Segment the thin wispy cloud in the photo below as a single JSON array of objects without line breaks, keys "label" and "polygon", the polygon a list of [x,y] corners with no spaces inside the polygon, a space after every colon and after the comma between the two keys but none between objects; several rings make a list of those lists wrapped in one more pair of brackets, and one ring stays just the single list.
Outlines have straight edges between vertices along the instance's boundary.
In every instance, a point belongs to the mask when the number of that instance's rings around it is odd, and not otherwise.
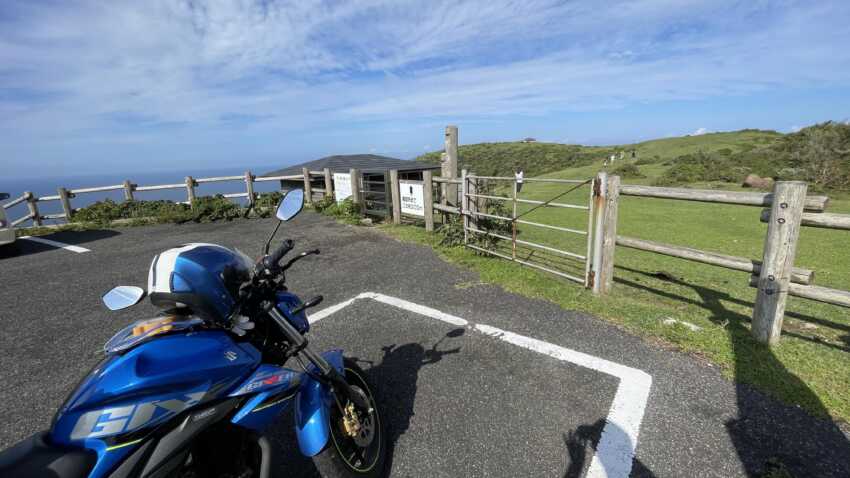
[{"label": "thin wispy cloud", "polygon": [[[522,119],[523,125],[542,117],[570,122],[569,115],[621,110],[679,101],[698,101],[765,94],[779,89],[848,88],[850,75],[850,6],[847,2],[613,1],[408,1],[158,1],[139,2],[3,2],[0,6],[0,141],[9,151],[60,161],[59,152],[82,145],[203,145],[224,137],[239,147],[261,144],[270,152],[283,135],[307,133],[308,151],[319,151],[318,129],[328,138],[349,138],[402,125],[406,143],[390,145],[397,150],[415,150],[426,138],[410,131],[452,122]],[[375,139],[365,138],[351,145],[366,145]]]}]

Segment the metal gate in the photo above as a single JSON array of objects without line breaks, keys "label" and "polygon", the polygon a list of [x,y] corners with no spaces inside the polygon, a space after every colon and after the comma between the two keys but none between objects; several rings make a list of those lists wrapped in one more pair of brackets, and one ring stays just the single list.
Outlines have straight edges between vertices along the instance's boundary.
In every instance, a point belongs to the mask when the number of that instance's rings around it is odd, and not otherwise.
[{"label": "metal gate", "polygon": [[595,180],[568,179],[526,178],[521,184],[513,177],[480,176],[463,174],[461,179],[464,240],[466,246],[478,251],[548,272],[589,287],[593,286],[592,258],[594,249],[594,218]]},{"label": "metal gate", "polygon": [[363,201],[364,213],[375,216],[386,217],[390,217],[392,203],[389,176],[389,171],[363,171],[360,183],[360,190]]}]

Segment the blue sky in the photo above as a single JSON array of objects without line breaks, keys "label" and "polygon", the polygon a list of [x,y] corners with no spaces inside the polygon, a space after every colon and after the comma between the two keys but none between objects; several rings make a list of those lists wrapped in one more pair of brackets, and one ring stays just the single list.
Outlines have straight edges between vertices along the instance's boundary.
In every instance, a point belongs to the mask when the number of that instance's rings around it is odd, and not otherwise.
[{"label": "blue sky", "polygon": [[588,144],[613,144],[696,132],[759,128],[786,131],[824,120],[850,119],[850,1],[725,1],[653,0],[631,1],[380,1],[102,1],[0,1],[0,163],[3,176],[62,175],[172,168],[212,169],[289,164],[329,154],[372,152],[407,158],[441,147],[445,124],[459,124],[461,143],[513,140],[532,135],[540,140]]}]

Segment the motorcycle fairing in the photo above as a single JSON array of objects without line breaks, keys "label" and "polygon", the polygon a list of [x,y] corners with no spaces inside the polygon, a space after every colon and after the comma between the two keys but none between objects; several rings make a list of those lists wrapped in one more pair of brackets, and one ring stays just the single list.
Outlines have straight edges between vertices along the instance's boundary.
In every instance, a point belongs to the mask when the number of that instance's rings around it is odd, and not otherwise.
[{"label": "motorcycle fairing", "polygon": [[303,303],[298,296],[289,292],[279,292],[276,294],[277,298],[277,308],[286,318],[300,333],[305,334],[311,328],[304,309],[296,314],[292,314],[291,311]]},{"label": "motorcycle fairing", "polygon": [[233,397],[254,394],[240,409],[230,421],[234,424],[262,432],[287,405],[299,388],[303,373],[289,369],[264,363],[229,396]]},{"label": "motorcycle fairing", "polygon": [[182,413],[209,401],[224,397],[259,365],[261,353],[250,344],[234,342],[225,331],[214,330],[163,335],[120,354],[112,354],[91,371],[56,414],[49,435],[50,440],[58,445],[93,450],[99,457],[90,477],[95,478],[104,476],[117,466],[126,456],[145,441],[150,432],[167,423]]},{"label": "motorcycle fairing", "polygon": [[[295,410],[296,433],[301,452],[306,456],[314,456],[323,450],[329,439],[329,426],[330,408],[333,404],[334,398],[329,387],[317,381],[307,374],[303,374],[301,386],[296,397]],[[343,374],[343,355],[341,350],[330,350],[321,354],[325,360]],[[318,374],[318,369],[312,364],[308,366],[308,372]]]}]

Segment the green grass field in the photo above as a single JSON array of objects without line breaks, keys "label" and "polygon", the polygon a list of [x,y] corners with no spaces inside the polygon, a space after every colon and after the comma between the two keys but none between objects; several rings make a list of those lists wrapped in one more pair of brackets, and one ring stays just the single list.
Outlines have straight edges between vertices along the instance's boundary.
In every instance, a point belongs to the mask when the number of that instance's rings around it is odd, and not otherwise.
[{"label": "green grass field", "polygon": [[[448,260],[476,269],[484,280],[521,294],[547,299],[569,309],[582,310],[607,319],[643,336],[657,338],[717,363],[728,377],[762,389],[788,403],[800,405],[816,415],[850,420],[850,310],[790,296],[781,345],[769,349],[755,343],[750,336],[750,319],[756,290],[748,286],[748,274],[625,248],[617,247],[614,291],[610,296],[598,299],[578,285],[546,273],[503,260],[480,256],[467,249],[438,246],[438,235],[427,235],[422,229],[406,226],[386,228],[397,237],[433,245]],[[767,225],[759,223],[760,208],[621,196],[618,234],[760,260]],[[803,228],[796,264],[816,271],[815,284],[850,290],[850,257],[847,246],[850,235],[845,231]],[[517,237],[585,255],[586,236],[520,225]],[[585,211],[556,208],[540,208],[524,217],[530,221],[584,230],[588,227]],[[549,252],[520,248],[517,256],[582,277],[585,264]],[[563,184],[526,183],[520,197],[546,201],[570,187]],[[597,164],[564,170],[545,175],[560,178],[591,178],[601,167]],[[638,166],[647,177],[623,182],[649,184],[665,169],[658,163]],[[589,188],[584,186],[557,201],[587,205]],[[833,195],[828,211],[850,213],[850,197]],[[701,327],[697,332],[677,324],[665,325],[663,320],[671,318]],[[694,184],[704,188],[739,189],[735,184]],[[493,186],[496,194],[507,195],[507,185]],[[510,254],[509,244],[500,245],[502,251]],[[522,205],[518,212],[528,211],[532,206]]]}]

